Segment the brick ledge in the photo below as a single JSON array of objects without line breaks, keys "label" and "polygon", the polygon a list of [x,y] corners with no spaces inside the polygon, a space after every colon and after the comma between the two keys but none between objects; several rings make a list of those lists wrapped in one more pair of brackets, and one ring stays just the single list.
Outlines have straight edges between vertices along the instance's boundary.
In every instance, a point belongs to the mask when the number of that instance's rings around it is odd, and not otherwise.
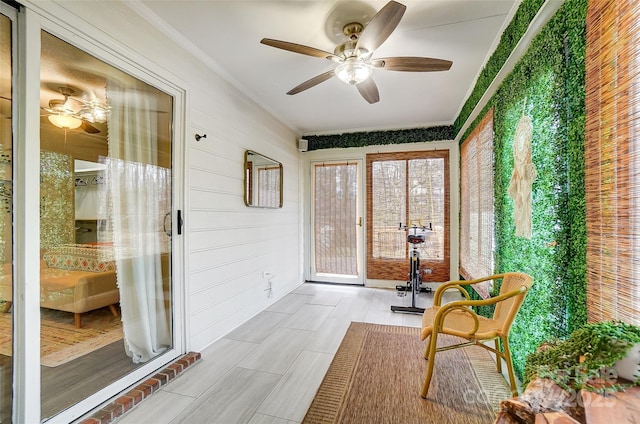
[{"label": "brick ledge", "polygon": [[79,424],[108,424],[132,409],[147,398],[159,390],[175,378],[190,366],[193,365],[201,359],[201,354],[198,352],[189,352],[175,360],[157,373],[149,377],[127,392],[116,397],[109,403],[92,412],[90,416],[79,421]]}]

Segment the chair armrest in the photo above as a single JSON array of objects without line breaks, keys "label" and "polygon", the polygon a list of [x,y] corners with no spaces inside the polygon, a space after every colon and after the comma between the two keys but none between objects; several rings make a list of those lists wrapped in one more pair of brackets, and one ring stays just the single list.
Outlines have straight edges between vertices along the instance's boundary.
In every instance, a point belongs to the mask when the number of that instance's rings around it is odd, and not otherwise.
[{"label": "chair armrest", "polygon": [[434,299],[433,306],[441,306],[442,298],[445,291],[451,289],[455,289],[459,290],[462,295],[468,300],[470,300],[469,294],[467,292],[461,285],[462,281],[452,281],[446,282],[440,285],[436,290],[434,295]]},{"label": "chair armrest", "polygon": [[495,280],[504,278],[507,274],[502,273],[471,280],[460,280],[450,281],[442,284],[436,291],[434,295],[434,306],[441,306],[441,299],[444,292],[445,291],[451,288],[456,288],[469,300],[470,298],[467,292],[461,287],[464,285],[472,285],[480,283],[491,280]]},{"label": "chair armrest", "polygon": [[449,313],[455,310],[459,310],[464,313],[470,315],[474,322],[474,326],[472,330],[468,334],[469,336],[474,335],[477,331],[479,327],[479,322],[478,315],[469,308],[461,305],[456,305],[449,307],[445,308],[441,308],[436,314],[433,324],[435,329],[439,332],[443,327],[444,321],[448,313]]},{"label": "chair armrest", "polygon": [[482,306],[494,304],[504,300],[521,294],[527,291],[529,289],[523,285],[519,289],[511,291],[495,297],[487,298],[489,299],[474,300],[456,301],[447,303],[440,308],[445,310],[446,308],[462,306],[465,307]]}]

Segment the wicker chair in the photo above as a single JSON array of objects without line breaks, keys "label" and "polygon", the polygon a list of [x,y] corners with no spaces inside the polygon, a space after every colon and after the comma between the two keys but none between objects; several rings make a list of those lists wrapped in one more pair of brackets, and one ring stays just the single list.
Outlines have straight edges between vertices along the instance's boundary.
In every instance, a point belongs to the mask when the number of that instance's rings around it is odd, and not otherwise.
[{"label": "wicker chair", "polygon": [[[430,339],[426,344],[425,357],[428,361],[427,372],[421,394],[422,398],[426,398],[433,372],[435,355],[438,351],[453,349],[473,345],[478,345],[496,354],[497,371],[502,372],[502,359],[506,361],[512,394],[517,397],[517,390],[508,341],[509,331],[516,315],[525,298],[526,294],[534,282],[532,277],[523,273],[504,273],[478,279],[465,281],[452,281],[442,284],[435,292],[433,306],[425,310],[422,320],[421,340]],[[499,296],[482,300],[471,300],[461,285],[472,285],[491,280],[502,280]],[[463,343],[437,348],[437,338],[439,334],[446,334],[456,336],[468,340]],[[458,289],[468,300],[455,301],[441,305],[442,296],[445,291],[453,288]],[[487,318],[477,315],[471,310],[471,306],[481,306],[495,304],[494,318]],[[483,343],[491,340],[495,341],[495,348]],[[502,341],[503,350],[500,349],[500,341]]]}]

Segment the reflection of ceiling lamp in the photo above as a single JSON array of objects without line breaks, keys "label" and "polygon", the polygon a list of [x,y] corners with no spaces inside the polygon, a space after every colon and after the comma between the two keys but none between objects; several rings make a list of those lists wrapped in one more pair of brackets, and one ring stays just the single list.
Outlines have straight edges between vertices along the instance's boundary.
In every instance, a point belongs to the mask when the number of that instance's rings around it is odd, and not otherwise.
[{"label": "reflection of ceiling lamp", "polygon": [[54,125],[60,128],[67,129],[75,129],[81,126],[82,120],[73,116],[64,114],[53,114],[48,116],[49,121]]},{"label": "reflection of ceiling lamp", "polygon": [[80,127],[86,132],[90,134],[100,133],[100,130],[92,125],[95,123],[104,123],[108,121],[110,110],[110,106],[106,103],[101,102],[92,90],[88,95],[89,99],[72,97],[75,92],[73,88],[62,86],[58,90],[65,99],[50,99],[48,108],[42,108],[47,112],[51,114],[47,116],[51,123],[59,128],[68,129],[75,129]]},{"label": "reflection of ceiling lamp", "polygon": [[85,102],[81,110],[77,114],[79,117],[92,123],[103,123],[107,121],[110,110],[110,107],[107,105],[99,102],[94,94],[94,98],[90,102]]}]

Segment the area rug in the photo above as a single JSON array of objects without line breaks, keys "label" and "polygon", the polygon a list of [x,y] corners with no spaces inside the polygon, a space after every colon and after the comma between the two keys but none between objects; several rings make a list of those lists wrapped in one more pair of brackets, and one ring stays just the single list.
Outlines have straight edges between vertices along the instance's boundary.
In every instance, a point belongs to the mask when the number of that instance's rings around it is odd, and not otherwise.
[{"label": "area rug", "polygon": [[[427,364],[423,356],[425,344],[419,338],[419,328],[380,325],[354,322],[349,328],[303,421],[305,424],[328,423],[391,423],[488,424],[494,422],[499,402],[511,397],[509,388],[502,375],[497,373],[494,362],[484,349],[475,346],[436,353],[434,373],[427,399],[422,399],[419,394],[423,383]],[[457,343],[457,338],[442,336],[439,340],[438,346]]]},{"label": "area rug", "polygon": [[[74,317],[71,313],[41,308],[41,364],[48,367],[56,367],[101,348],[123,338],[120,317],[115,317],[107,307],[82,314],[82,328],[76,330],[74,322]],[[12,356],[11,333],[11,313],[0,313],[0,354],[7,356]]]}]

